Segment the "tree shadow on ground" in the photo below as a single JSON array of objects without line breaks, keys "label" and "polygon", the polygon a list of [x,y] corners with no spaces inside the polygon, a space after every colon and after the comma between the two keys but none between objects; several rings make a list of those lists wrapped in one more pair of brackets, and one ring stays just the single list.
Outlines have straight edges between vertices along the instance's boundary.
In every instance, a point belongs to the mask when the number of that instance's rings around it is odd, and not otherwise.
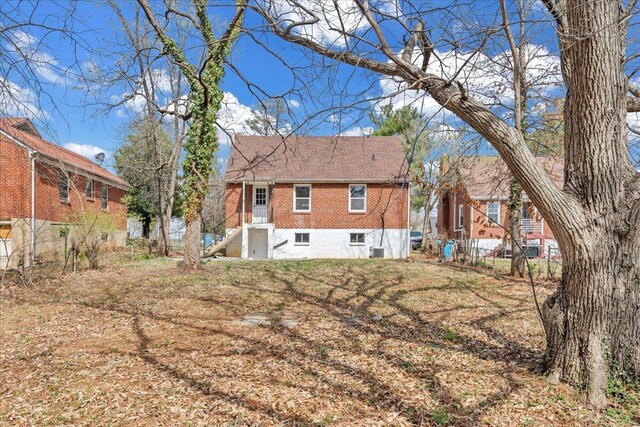
[{"label": "tree shadow on ground", "polygon": [[[526,298],[505,296],[513,303],[507,308],[472,288],[472,294],[496,313],[475,320],[476,327],[490,339],[484,340],[459,332],[453,339],[443,339],[450,330],[436,321],[425,319],[425,314],[445,313],[477,308],[477,305],[454,305],[425,313],[403,304],[407,296],[421,292],[460,289],[461,284],[451,283],[406,289],[402,275],[373,280],[370,275],[349,267],[334,272],[340,279],[334,282],[314,275],[312,271],[280,271],[275,268],[263,268],[270,286],[261,286],[250,280],[238,280],[234,285],[237,289],[268,294],[277,298],[276,309],[281,310],[289,304],[308,306],[341,323],[340,334],[350,343],[346,348],[338,343],[321,341],[307,336],[295,329],[272,326],[264,327],[264,337],[252,337],[226,330],[224,326],[214,327],[193,324],[188,313],[181,316],[167,316],[157,312],[140,310],[126,302],[126,295],[112,296],[98,303],[76,303],[89,308],[117,313],[131,317],[133,332],[137,340],[137,356],[149,366],[185,384],[207,397],[228,402],[287,425],[316,425],[316,419],[277,409],[267,401],[260,401],[243,394],[225,391],[218,378],[199,379],[189,373],[186,364],[184,368],[165,362],[153,354],[152,340],[143,328],[141,320],[170,323],[193,333],[224,337],[247,345],[242,354],[284,361],[288,366],[303,371],[324,387],[330,395],[356,399],[367,406],[398,411],[413,425],[430,425],[434,423],[435,411],[443,408],[451,425],[476,425],[489,408],[498,405],[522,385],[510,374],[518,367],[540,365],[541,353],[509,339],[490,325],[498,318],[516,315],[526,310]],[[468,405],[437,377],[443,369],[434,362],[415,363],[411,360],[379,346],[373,349],[359,345],[362,333],[382,341],[391,339],[438,350],[459,352],[498,364],[491,374],[500,375],[507,385],[475,404]],[[436,405],[411,403],[385,380],[368,370],[326,355],[331,352],[340,353],[348,352],[355,357],[365,357],[379,360],[418,381],[429,393]],[[382,306],[409,321],[398,321],[389,316],[382,321],[375,319],[375,309]],[[328,376],[323,371],[324,367],[353,379],[366,390]],[[208,302],[215,308],[217,298],[198,297],[199,301]],[[209,355],[213,357],[236,354],[231,351]],[[300,384],[287,386],[305,390],[306,386]],[[357,317],[358,322],[343,322]],[[253,269],[254,265],[236,268]],[[279,341],[269,338],[278,336]]]}]

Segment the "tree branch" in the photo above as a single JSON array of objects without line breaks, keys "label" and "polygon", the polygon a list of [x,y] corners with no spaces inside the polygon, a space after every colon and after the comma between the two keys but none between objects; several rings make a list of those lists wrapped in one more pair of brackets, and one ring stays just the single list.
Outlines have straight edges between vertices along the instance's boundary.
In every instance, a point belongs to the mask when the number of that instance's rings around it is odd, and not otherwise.
[{"label": "tree branch", "polygon": [[[322,56],[388,76],[396,76],[402,78],[410,87],[424,81],[426,90],[436,102],[466,122],[494,146],[510,169],[523,186],[528,195],[549,221],[559,224],[575,224],[579,222],[576,213],[579,204],[575,199],[562,191],[553,181],[538,163],[526,144],[522,135],[492,112],[484,104],[473,98],[469,97],[444,79],[434,74],[428,73],[401,59],[390,50],[378,25],[366,11],[360,0],[357,3],[374,29],[382,44],[382,50],[391,62],[382,62],[361,56],[351,51],[336,51],[306,37],[286,32],[267,11],[261,8],[256,9],[267,21],[273,32],[282,39],[311,50]],[[568,206],[577,209],[558,209],[558,206]]]}]

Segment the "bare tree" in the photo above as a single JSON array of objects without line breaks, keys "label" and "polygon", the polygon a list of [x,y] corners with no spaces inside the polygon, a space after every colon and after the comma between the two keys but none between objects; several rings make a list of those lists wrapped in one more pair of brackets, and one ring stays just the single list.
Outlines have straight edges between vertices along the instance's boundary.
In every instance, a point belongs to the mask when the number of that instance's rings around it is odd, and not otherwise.
[{"label": "bare tree", "polygon": [[[433,21],[437,12],[418,2],[406,2],[405,8],[392,13],[369,2],[357,0],[344,18],[361,23],[350,28],[331,24],[334,32],[345,38],[345,43],[326,43],[314,37],[309,28],[324,19],[317,8],[305,7],[306,2],[290,1],[284,14],[281,2],[262,1],[256,8],[276,36],[324,57],[404,81],[409,87],[420,89],[479,133],[494,147],[552,228],[563,254],[563,276],[557,291],[544,303],[543,316],[547,339],[547,367],[550,380],[586,384],[589,402],[598,407],[605,405],[607,380],[610,369],[623,369],[632,376],[640,372],[640,239],[640,174],[634,170],[627,145],[626,113],[640,110],[640,98],[629,96],[630,88],[625,70],[628,24],[637,2],[586,0],[542,0],[555,23],[567,99],[564,111],[565,183],[561,190],[537,162],[522,133],[467,90],[460,78],[463,69],[472,65],[472,60],[461,61],[457,70],[446,76],[429,70],[430,60],[438,61],[426,24]],[[467,2],[452,2],[446,13],[463,16]],[[405,39],[404,48],[390,42],[390,35],[397,33],[403,27],[407,33],[391,40]],[[478,51],[470,37],[456,42],[468,44],[468,50]],[[419,61],[412,61],[414,49],[420,49]],[[481,36],[481,45],[497,29]],[[337,8],[334,13],[345,15],[345,10]],[[371,30],[362,32],[363,24]]]},{"label": "bare tree", "polygon": [[[104,86],[111,87],[118,86],[126,88],[125,94],[114,102],[110,96],[106,111],[121,108],[133,107],[134,119],[142,123],[148,137],[143,139],[149,146],[150,156],[144,164],[128,164],[128,170],[139,168],[139,178],[154,180],[146,187],[154,189],[157,208],[158,230],[157,254],[161,256],[169,255],[169,230],[178,177],[179,161],[183,143],[186,136],[186,120],[183,113],[187,102],[187,90],[182,73],[177,65],[163,56],[161,44],[139,8],[133,6],[133,17],[129,18],[122,9],[124,2],[108,1],[109,6],[116,14],[123,36],[120,45],[111,44],[109,55],[117,55],[116,68],[108,72],[102,72],[94,77]],[[186,43],[187,35],[182,22],[178,22],[175,27],[176,41],[182,49]],[[164,138],[158,138],[166,133],[171,135],[170,144],[166,144]]]}]

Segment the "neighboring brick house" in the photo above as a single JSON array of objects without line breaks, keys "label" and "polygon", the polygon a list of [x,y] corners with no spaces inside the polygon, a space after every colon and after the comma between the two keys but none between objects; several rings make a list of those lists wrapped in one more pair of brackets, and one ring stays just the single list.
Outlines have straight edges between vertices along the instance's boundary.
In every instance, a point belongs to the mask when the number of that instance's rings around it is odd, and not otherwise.
[{"label": "neighboring brick house", "polygon": [[235,138],[226,173],[227,192],[226,199],[227,255],[248,258],[366,258],[374,255],[395,258],[407,257],[409,253],[409,184],[406,180],[407,166],[400,137],[374,137],[242,136]]},{"label": "neighboring brick house", "polygon": [[126,238],[126,205],[123,199],[128,188],[127,183],[85,157],[43,139],[30,120],[22,118],[2,118],[0,122],[0,268],[14,267],[20,263],[28,264],[31,259],[45,259],[52,256],[64,246],[64,230],[67,224],[87,212],[106,212],[116,230],[113,234],[111,245],[124,245]]},{"label": "neighboring brick house", "polygon": [[[448,162],[441,162],[441,176],[447,176],[445,190],[441,192],[439,200],[437,229],[440,234],[449,239],[456,239],[464,244],[473,238],[480,248],[502,253],[502,249],[511,250],[510,239],[506,238],[510,225],[508,217],[508,199],[511,176],[505,164],[500,158],[479,156],[460,159],[456,168],[450,167]],[[529,254],[543,256],[547,253],[548,247],[557,248],[557,243],[551,229],[533,205],[525,193],[523,203],[522,238]],[[538,157],[537,161],[559,187],[563,185],[563,159],[556,157]]]}]

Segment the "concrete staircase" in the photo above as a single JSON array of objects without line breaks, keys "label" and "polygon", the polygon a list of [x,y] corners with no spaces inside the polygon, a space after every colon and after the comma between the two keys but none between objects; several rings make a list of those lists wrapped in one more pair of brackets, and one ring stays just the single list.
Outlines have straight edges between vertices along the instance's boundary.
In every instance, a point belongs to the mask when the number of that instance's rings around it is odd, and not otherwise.
[{"label": "concrete staircase", "polygon": [[238,227],[227,234],[221,242],[205,251],[204,257],[209,257],[214,256],[218,252],[219,252],[223,249],[231,242],[235,239],[242,234],[242,227]]}]

